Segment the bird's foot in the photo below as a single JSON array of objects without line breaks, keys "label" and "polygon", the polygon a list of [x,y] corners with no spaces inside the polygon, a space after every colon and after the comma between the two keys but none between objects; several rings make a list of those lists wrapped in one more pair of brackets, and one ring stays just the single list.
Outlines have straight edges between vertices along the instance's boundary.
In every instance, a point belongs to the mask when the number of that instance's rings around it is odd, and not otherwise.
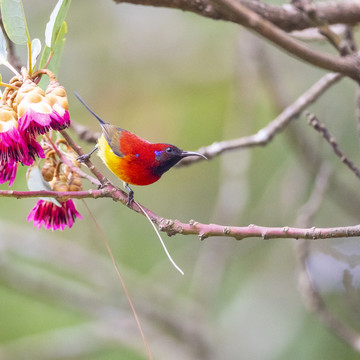
[{"label": "bird's foot", "polygon": [[81,163],[88,161],[93,153],[97,150],[97,144],[88,154],[84,154],[76,158],[78,159],[75,159]]},{"label": "bird's foot", "polygon": [[127,183],[125,183],[125,189],[128,190],[128,198],[126,204],[126,206],[130,207],[131,205],[134,200],[134,193],[132,189],[131,189]]},{"label": "bird's foot", "polygon": [[128,194],[128,199],[126,203],[126,206],[130,207],[132,204],[134,200],[133,192],[132,192]]},{"label": "bird's foot", "polygon": [[76,158],[77,161],[81,163],[83,163],[89,160],[91,155],[92,154],[85,154],[83,155],[82,155]]}]

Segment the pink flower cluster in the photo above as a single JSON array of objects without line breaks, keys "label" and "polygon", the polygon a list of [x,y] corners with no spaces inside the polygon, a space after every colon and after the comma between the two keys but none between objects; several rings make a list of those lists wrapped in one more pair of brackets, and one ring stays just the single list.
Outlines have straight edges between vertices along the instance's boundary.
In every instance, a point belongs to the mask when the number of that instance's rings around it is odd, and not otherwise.
[{"label": "pink flower cluster", "polygon": [[73,201],[70,199],[64,202],[61,202],[61,206],[59,206],[54,203],[50,201],[39,200],[28,216],[26,221],[33,221],[35,226],[39,229],[43,225],[46,229],[57,230],[64,230],[64,228],[68,226],[70,228],[72,227],[76,218],[82,218],[80,213],[76,209]]},{"label": "pink flower cluster", "polygon": [[[44,148],[47,153],[50,145],[46,146],[43,138],[43,148],[38,141],[39,136],[46,134],[50,130],[58,131],[67,128],[70,124],[66,91],[57,81],[54,75],[47,70],[40,70],[31,78],[24,68],[21,75],[12,79],[11,84],[4,92],[0,104],[0,184],[9,182],[9,186],[13,185],[19,163],[28,166],[33,165],[35,158],[45,158]],[[73,201],[69,199],[60,202],[39,200],[28,216],[27,220],[32,221],[37,228],[43,226],[47,229],[62,230],[66,227],[71,228],[76,218],[82,218],[76,210]],[[46,73],[50,78],[50,84],[44,92],[33,80],[38,76]],[[52,180],[49,184],[54,191],[61,191],[53,185],[57,182]]]},{"label": "pink flower cluster", "polygon": [[45,133],[51,129],[56,130],[62,130],[69,126],[70,121],[67,98],[65,90],[57,81],[51,81],[45,92],[30,79],[28,78],[22,82],[20,87],[16,90],[7,98],[3,96],[2,102],[0,104],[0,184],[9,181],[10,187],[15,179],[18,162],[24,165],[31,165],[36,157],[44,158],[44,152],[37,140],[37,136]]}]

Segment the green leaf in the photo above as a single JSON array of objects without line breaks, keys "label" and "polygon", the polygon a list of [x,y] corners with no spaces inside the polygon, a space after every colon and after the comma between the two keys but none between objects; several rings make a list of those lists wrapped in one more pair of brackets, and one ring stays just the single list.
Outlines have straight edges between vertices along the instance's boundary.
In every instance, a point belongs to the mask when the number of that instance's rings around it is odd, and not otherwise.
[{"label": "green leaf", "polygon": [[45,35],[45,44],[52,50],[54,50],[59,36],[65,19],[72,0],[59,0],[50,16],[50,19],[46,26]]},{"label": "green leaf", "polygon": [[50,56],[51,49],[47,46],[45,46],[42,53],[39,64],[39,69],[45,68],[44,67],[47,61],[49,56]]},{"label": "green leaf", "polygon": [[67,25],[65,21],[64,20],[61,27],[57,37],[55,46],[53,50],[54,52],[49,68],[54,74],[57,74],[59,69],[63,50],[65,44],[65,40],[66,40],[65,36],[67,32]]},{"label": "green leaf", "polygon": [[[59,33],[55,48],[53,51],[52,57],[48,67],[49,71],[50,70],[57,76],[60,65],[61,58],[63,49],[65,42],[65,35],[67,32],[67,25],[65,21],[64,21]],[[39,65],[39,69],[42,69],[45,65],[52,51],[49,47],[45,46]],[[43,76],[39,84],[42,89],[46,88],[48,84],[48,78],[45,76]]]},{"label": "green leaf", "polygon": [[[45,181],[40,170],[37,166],[33,166],[28,170],[27,175],[27,184],[30,191],[40,191],[45,190],[50,191],[52,190],[48,182]],[[45,201],[53,202],[55,205],[61,207],[61,205],[56,199],[52,198],[42,197],[41,199]]]},{"label": "green leaf", "polygon": [[[64,21],[58,35],[56,42],[55,47],[53,51],[47,46],[44,48],[39,65],[39,69],[44,67],[51,53],[53,52],[52,56],[51,61],[48,67],[55,75],[57,75],[60,64],[61,57],[63,49],[65,42],[65,36],[67,32],[67,25],[65,21]],[[48,80],[46,77],[43,77],[39,84],[40,87],[44,89],[47,86],[45,85]]]},{"label": "green leaf", "polygon": [[31,53],[32,67],[34,68],[36,64],[37,59],[41,51],[41,44],[40,40],[36,38],[37,39],[33,39],[31,43],[31,47],[32,55]]},{"label": "green leaf", "polygon": [[5,37],[0,27],[0,64],[7,62],[7,49]]},{"label": "green leaf", "polygon": [[6,32],[9,36],[10,40],[17,44],[21,45],[30,42],[30,38],[28,30],[24,12],[23,7],[21,0],[1,0],[1,11],[2,19]]}]

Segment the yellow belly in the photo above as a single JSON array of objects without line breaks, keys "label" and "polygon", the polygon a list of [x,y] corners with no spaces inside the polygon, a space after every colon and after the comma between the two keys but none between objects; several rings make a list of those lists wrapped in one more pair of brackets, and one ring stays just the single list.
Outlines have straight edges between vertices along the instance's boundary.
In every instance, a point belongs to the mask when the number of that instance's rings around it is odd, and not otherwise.
[{"label": "yellow belly", "polygon": [[115,154],[110,147],[104,136],[103,135],[99,138],[98,143],[98,155],[102,160],[107,167],[118,177],[122,180],[126,182],[127,182],[126,176],[125,175],[121,169],[121,163],[123,159]]}]

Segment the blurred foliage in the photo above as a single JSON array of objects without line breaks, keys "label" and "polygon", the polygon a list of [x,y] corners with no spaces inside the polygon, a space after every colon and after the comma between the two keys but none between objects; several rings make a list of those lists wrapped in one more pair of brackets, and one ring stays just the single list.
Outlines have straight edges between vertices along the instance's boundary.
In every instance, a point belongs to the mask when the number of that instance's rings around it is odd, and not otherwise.
[{"label": "blurred foliage", "polygon": [[[196,237],[180,236],[165,239],[170,253],[186,273],[183,278],[171,267],[150,225],[146,219],[107,199],[77,201],[77,207],[83,216],[71,230],[54,233],[34,228],[24,220],[36,201],[2,198],[0,210],[0,300],[0,359],[145,359],[143,344],[121,287],[88,208],[106,234],[135,304],[155,358],[184,359],[316,359],[357,359],[358,355],[327,331],[316,318],[305,310],[297,290],[297,270],[292,241],[251,239],[237,242],[231,239],[213,238],[200,242]],[[73,1],[67,18],[68,32],[58,79],[68,90],[71,118],[98,132],[98,125],[72,95],[77,90],[101,117],[154,142],[165,141],[193,151],[217,141],[253,134],[274,118],[282,108],[276,102],[277,96],[285,107],[322,76],[323,72],[298,62],[232,24],[205,19],[195,15],[174,10],[115,4],[109,0]],[[307,200],[312,189],[317,170],[310,166],[303,147],[316,159],[329,161],[340,184],[332,183],[322,206],[315,219],[315,226],[337,226],[357,223],[360,204],[357,194],[358,181],[333,154],[330,148],[307,124],[303,115],[266,147],[232,152],[207,162],[172,170],[160,181],[148,187],[134,189],[136,200],[164,217],[245,226],[251,223],[272,226],[294,226],[299,209]],[[351,315],[360,309],[348,304],[342,281],[344,267],[350,271],[357,296],[359,283],[358,263],[351,267],[332,254],[333,247],[344,253],[358,254],[356,241],[316,241],[311,266],[314,277],[322,290],[333,311],[359,329],[359,318]],[[356,133],[354,83],[344,80],[325,93],[311,108],[336,137],[345,152],[356,162],[358,158],[358,139]],[[56,1],[23,0],[31,35],[42,40],[46,22]],[[21,168],[13,186],[17,190],[25,189],[25,168]],[[120,185],[95,156],[94,162],[116,183]],[[270,83],[265,75],[269,70],[276,82]],[[25,58],[25,54],[20,47],[17,54]],[[86,152],[91,145],[81,144]],[[106,320],[112,326],[104,329]]]}]

